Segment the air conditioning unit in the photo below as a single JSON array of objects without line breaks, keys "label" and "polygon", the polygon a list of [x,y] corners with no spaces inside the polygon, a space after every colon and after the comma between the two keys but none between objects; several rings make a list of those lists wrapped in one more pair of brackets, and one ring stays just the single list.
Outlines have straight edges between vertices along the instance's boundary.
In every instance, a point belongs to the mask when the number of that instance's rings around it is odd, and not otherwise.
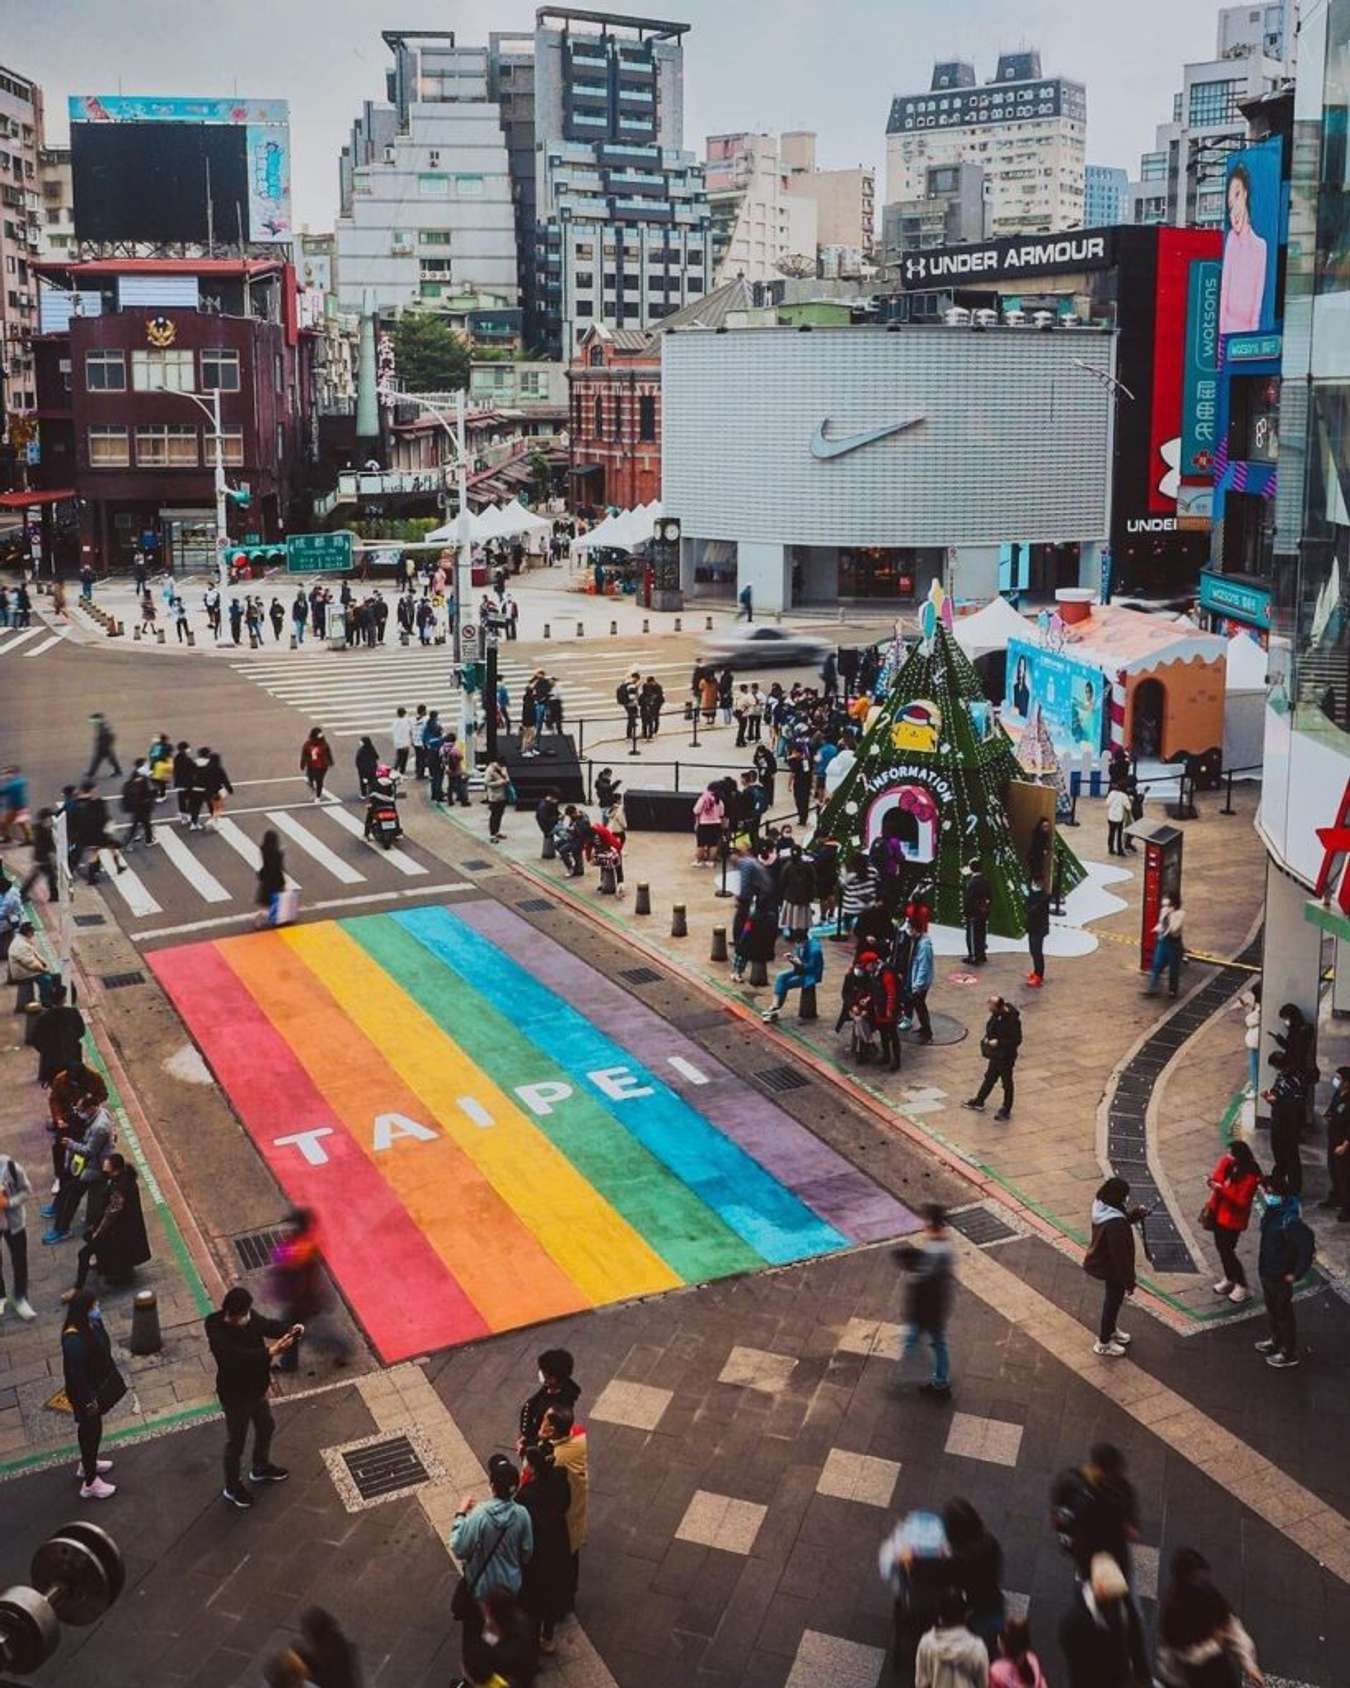
[{"label": "air conditioning unit", "polygon": [[971,319],[971,313],[967,308],[958,306],[951,306],[944,312],[943,321],[948,326],[969,326]]},{"label": "air conditioning unit", "polygon": [[415,250],[415,243],[409,234],[396,233],[391,236],[391,251],[394,256],[412,256]]},{"label": "air conditioning unit", "polygon": [[1006,326],[1025,326],[1027,319],[1027,314],[1024,310],[1017,308],[1012,308],[1004,312],[1003,321]]}]

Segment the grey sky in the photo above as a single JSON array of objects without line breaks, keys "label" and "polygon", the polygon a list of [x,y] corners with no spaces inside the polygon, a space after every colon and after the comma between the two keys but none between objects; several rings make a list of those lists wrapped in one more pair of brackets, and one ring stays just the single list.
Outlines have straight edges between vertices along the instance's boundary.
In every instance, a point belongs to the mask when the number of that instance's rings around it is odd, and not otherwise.
[{"label": "grey sky", "polygon": [[[1183,62],[1213,54],[1216,0],[1134,0],[1125,8],[1098,0],[838,0],[679,0],[670,11],[693,26],[686,43],[686,144],[701,153],[705,134],[740,129],[815,128],[821,166],[877,165],[879,197],[884,191],[884,128],[891,95],[926,88],[934,58],[973,58],[980,81],[991,74],[998,51],[1037,44],[1047,74],[1065,73],[1085,82],[1088,92],[1088,159],[1133,170],[1157,123],[1168,117]],[[336,159],[362,99],[381,99],[387,56],[380,28],[454,28],[463,41],[485,41],[489,28],[533,27],[534,0],[402,0],[373,6],[363,0],[119,0],[0,0],[0,52],[7,64],[45,86],[53,138],[64,138],[67,94],[112,92],[288,98],[292,107],[296,223],[331,229],[336,209]]]}]

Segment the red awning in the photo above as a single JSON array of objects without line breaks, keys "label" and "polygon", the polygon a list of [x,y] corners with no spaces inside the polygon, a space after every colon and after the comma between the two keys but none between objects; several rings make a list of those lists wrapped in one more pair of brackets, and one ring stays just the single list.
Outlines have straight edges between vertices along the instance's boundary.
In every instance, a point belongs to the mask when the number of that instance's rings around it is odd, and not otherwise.
[{"label": "red awning", "polygon": [[48,491],[12,492],[0,494],[0,508],[13,509],[20,509],[58,503],[73,499],[77,496],[75,489],[64,489]]}]

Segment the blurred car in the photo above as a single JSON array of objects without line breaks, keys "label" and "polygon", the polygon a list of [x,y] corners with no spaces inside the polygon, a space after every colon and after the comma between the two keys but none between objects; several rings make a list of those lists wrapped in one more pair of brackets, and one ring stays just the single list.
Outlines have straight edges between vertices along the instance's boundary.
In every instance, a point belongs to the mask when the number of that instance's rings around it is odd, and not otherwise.
[{"label": "blurred car", "polygon": [[736,670],[765,667],[819,666],[834,647],[831,642],[816,635],[769,624],[748,624],[733,627],[705,641],[699,653],[701,661],[718,664],[728,663]]}]

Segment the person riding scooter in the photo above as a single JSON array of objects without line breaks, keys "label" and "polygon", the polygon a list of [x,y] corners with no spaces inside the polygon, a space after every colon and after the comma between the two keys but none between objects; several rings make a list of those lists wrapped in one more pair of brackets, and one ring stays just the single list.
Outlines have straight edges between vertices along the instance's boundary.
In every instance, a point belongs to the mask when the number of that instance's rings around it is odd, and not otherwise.
[{"label": "person riding scooter", "polygon": [[376,767],[370,789],[364,829],[365,837],[379,843],[386,849],[397,839],[403,836],[397,805],[398,788],[396,777],[388,765],[381,763]]}]

